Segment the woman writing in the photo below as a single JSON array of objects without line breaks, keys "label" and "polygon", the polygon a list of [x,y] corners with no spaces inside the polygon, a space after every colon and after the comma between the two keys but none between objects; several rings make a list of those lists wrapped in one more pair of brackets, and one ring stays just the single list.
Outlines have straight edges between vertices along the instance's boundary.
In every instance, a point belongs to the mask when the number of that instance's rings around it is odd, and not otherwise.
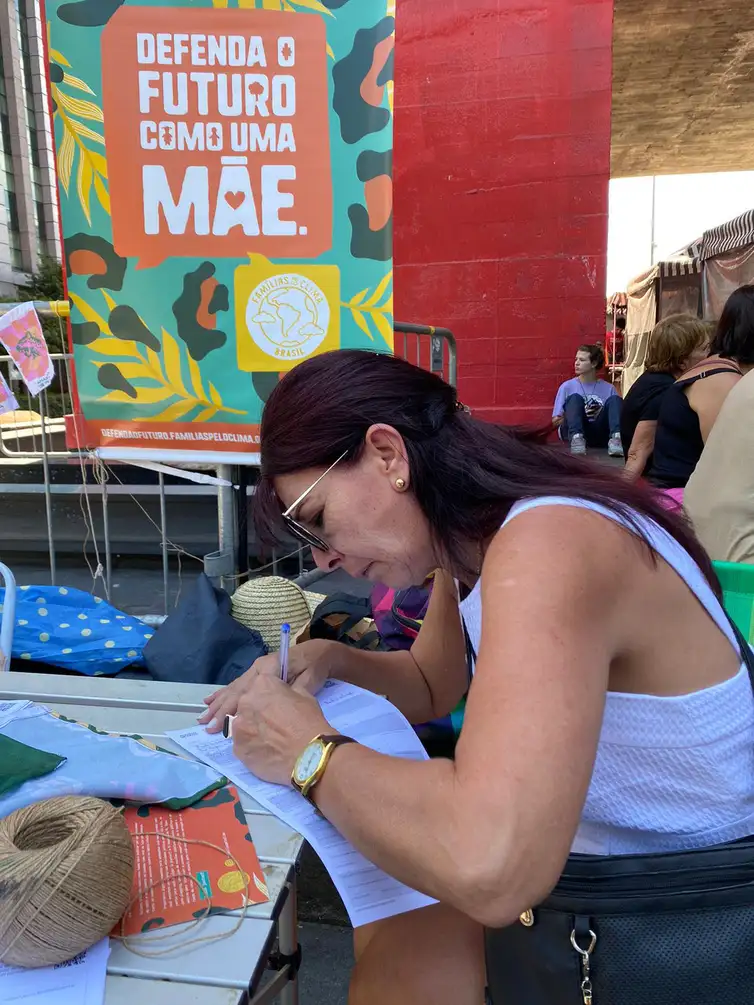
[{"label": "woman writing", "polygon": [[[701,848],[742,838],[754,830],[754,700],[738,644],[720,605],[709,561],[690,531],[644,490],[602,468],[466,415],[443,380],[394,357],[348,351],[314,357],[288,374],[269,397],[262,423],[262,474],[255,501],[255,524],[264,537],[287,530],[311,545],[317,564],[399,588],[420,583],[438,566],[462,584],[462,612],[477,659],[455,761],[410,762],[381,755],[352,742],[336,746],[310,796],[320,811],[363,853],[392,875],[438,899],[440,904],[373,925],[360,942],[351,990],[352,1004],[435,1002],[480,1005],[487,983],[495,1004],[514,1000],[533,1005],[592,1001],[592,975],[622,988],[609,1005],[645,1005],[689,979],[707,1005],[754,993],[754,979],[728,963],[722,934],[715,942],[716,971],[700,979],[697,948],[649,967],[603,947],[598,904],[587,903],[584,933],[569,914],[549,956],[524,951],[547,937],[557,910],[531,914],[555,886],[571,851],[614,857]],[[260,777],[285,785],[304,763],[313,739],[332,732],[313,697],[266,674],[249,673],[238,703],[233,746],[238,757]],[[635,997],[649,973],[653,995]],[[663,918],[664,945],[677,929]]]},{"label": "woman writing", "polygon": [[626,455],[625,476],[633,480],[642,476],[651,466],[660,406],[666,391],[687,371],[706,357],[709,350],[709,331],[706,323],[691,315],[678,314],[669,316],[658,323],[651,333],[644,373],[634,382],[624,399],[621,420],[621,436]]}]

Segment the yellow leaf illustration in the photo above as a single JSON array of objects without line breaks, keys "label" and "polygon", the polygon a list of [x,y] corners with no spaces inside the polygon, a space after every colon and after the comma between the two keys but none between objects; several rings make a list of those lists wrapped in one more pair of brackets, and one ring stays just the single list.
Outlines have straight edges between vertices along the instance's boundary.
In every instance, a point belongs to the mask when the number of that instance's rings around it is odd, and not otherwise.
[{"label": "yellow leaf illustration", "polygon": [[147,347],[147,359],[151,372],[155,375],[155,379],[163,380],[162,367],[160,359],[156,352],[151,347]]},{"label": "yellow leaf illustration", "polygon": [[201,378],[200,371],[198,365],[189,352],[187,358],[192,387],[197,399],[201,401],[206,400]]},{"label": "yellow leaf illustration", "polygon": [[[111,334],[109,327],[106,321],[99,315],[95,309],[79,296],[69,291],[69,298],[85,319],[85,320],[96,323],[103,334],[110,336]],[[89,348],[101,341],[99,338],[97,342],[90,344]]]},{"label": "yellow leaf illustration", "polygon": [[[154,388],[140,386],[136,388],[138,395],[135,403],[142,404],[154,404],[163,402],[174,396],[174,393],[170,387],[162,386]],[[120,363],[118,368],[122,370]]]},{"label": "yellow leaf illustration", "polygon": [[103,114],[101,109],[97,105],[92,102],[74,97],[65,93],[58,87],[55,88],[55,96],[56,100],[67,112],[80,118],[101,122],[103,121]]},{"label": "yellow leaf illustration", "polygon": [[212,7],[220,9],[224,9],[228,7],[228,0],[212,0]]},{"label": "yellow leaf illustration", "polygon": [[196,406],[196,401],[192,398],[176,401],[162,412],[151,417],[152,421],[170,422],[175,421],[183,417]]},{"label": "yellow leaf illustration", "polygon": [[[182,371],[182,347],[171,333],[162,328],[162,358],[154,349],[131,340],[122,340],[112,336],[107,324],[91,305],[72,292],[69,297],[87,321],[94,321],[104,335],[86,347],[96,356],[104,357],[90,361],[98,368],[111,361],[115,364],[123,377],[128,380],[139,379],[153,382],[157,385],[133,385],[138,397],[134,398],[117,391],[97,399],[143,405],[158,404],[175,398],[161,414],[150,417],[162,421],[177,421],[196,408],[201,409],[194,421],[207,421],[219,411],[236,415],[247,415],[246,411],[223,406],[220,393],[209,383],[210,403],[204,390],[198,364],[186,353],[193,393],[186,391]],[[100,290],[109,313],[118,305],[112,295],[105,290]]]},{"label": "yellow leaf illustration", "polygon": [[281,0],[263,0],[263,9],[272,10],[278,10],[278,11],[282,9],[282,4]]},{"label": "yellow leaf illustration", "polygon": [[94,95],[95,93],[83,80],[68,73],[64,73],[63,78],[63,82],[67,85],[90,94]]},{"label": "yellow leaf illustration", "polygon": [[101,205],[105,211],[109,215],[111,211],[109,194],[99,175],[95,174],[94,179],[94,188]]},{"label": "yellow leaf illustration", "polygon": [[355,295],[348,303],[348,307],[356,307],[360,305],[366,296],[368,292],[368,287]]},{"label": "yellow leaf illustration", "polygon": [[82,139],[89,139],[104,145],[104,137],[96,132],[86,125],[84,123],[73,120],[68,120],[75,134]]},{"label": "yellow leaf illustration", "polygon": [[104,178],[108,178],[107,163],[106,158],[98,152],[94,151],[88,151],[88,157],[90,160],[95,171],[99,173]]},{"label": "yellow leaf illustration", "polygon": [[373,342],[373,336],[369,328],[363,313],[359,310],[352,310],[352,316],[359,327]]},{"label": "yellow leaf illustration", "polygon": [[81,206],[88,222],[91,226],[90,196],[94,175],[92,166],[88,158],[81,156],[79,158],[79,166],[77,178],[77,190]]},{"label": "yellow leaf illustration", "polygon": [[[79,98],[63,89],[69,87],[94,96],[94,92],[85,81],[71,73],[65,72],[60,83],[51,83],[51,93],[56,107],[55,116],[63,125],[63,137],[60,144],[59,157],[62,161],[61,184],[68,195],[77,147],[79,156],[77,187],[80,204],[87,220],[91,226],[91,189],[93,184],[99,203],[106,212],[110,214],[110,199],[105,180],[107,176],[107,161],[101,153],[90,150],[85,141],[104,145],[104,137],[88,126],[83,120],[103,122],[103,112],[95,102]],[[71,66],[60,53],[55,53],[53,60],[67,67]]]},{"label": "yellow leaf illustration", "polygon": [[57,164],[60,181],[67,195],[68,193],[72,172],[75,153],[75,141],[72,134],[68,130],[64,130],[62,139],[58,153]]},{"label": "yellow leaf illustration", "polygon": [[375,311],[371,315],[373,321],[389,348],[393,349],[394,339],[394,334],[392,325],[385,314]]},{"label": "yellow leaf illustration", "polygon": [[392,278],[392,269],[383,278],[375,290],[373,294],[364,304],[364,308],[370,308],[376,306],[386,291]]},{"label": "yellow leaf illustration", "polygon": [[58,51],[54,49],[50,48],[49,53],[50,60],[61,65],[66,67],[70,67],[71,65],[65,57]]},{"label": "yellow leaf illustration", "polygon": [[[111,357],[123,357],[142,360],[138,350],[133,342],[119,339],[115,337],[98,338],[86,347],[91,351],[98,354]],[[143,366],[143,359],[140,364]]]},{"label": "yellow leaf illustration", "polygon": [[134,399],[127,393],[121,390],[114,390],[99,398],[98,401],[103,402],[134,403]]},{"label": "yellow leaf illustration", "polygon": [[331,47],[328,42],[326,49],[327,54],[330,58],[334,60],[335,59],[335,55]]},{"label": "yellow leaf illustration", "polygon": [[174,338],[163,327],[162,332],[162,338],[163,358],[165,369],[165,373],[168,381],[182,397],[187,397],[188,394],[183,383],[181,367],[181,356],[178,344]]}]

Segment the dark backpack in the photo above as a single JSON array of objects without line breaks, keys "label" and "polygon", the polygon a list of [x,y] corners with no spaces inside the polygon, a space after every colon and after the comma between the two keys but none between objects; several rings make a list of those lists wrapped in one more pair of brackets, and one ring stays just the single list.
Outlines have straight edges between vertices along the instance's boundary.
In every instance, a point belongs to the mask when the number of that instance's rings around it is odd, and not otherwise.
[{"label": "dark backpack", "polygon": [[405,650],[410,649],[420,630],[427,610],[431,593],[431,583],[427,588],[415,587],[397,591],[379,584],[373,588],[371,596],[371,608],[376,627],[387,649],[394,650]]}]

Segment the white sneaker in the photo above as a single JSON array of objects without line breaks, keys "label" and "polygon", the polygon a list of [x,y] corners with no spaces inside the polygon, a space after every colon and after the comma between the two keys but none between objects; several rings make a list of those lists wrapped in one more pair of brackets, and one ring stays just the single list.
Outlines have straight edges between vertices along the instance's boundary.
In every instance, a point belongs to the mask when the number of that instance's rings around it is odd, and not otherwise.
[{"label": "white sneaker", "polygon": [[586,455],[586,444],[584,435],[576,433],[570,439],[570,448],[571,454],[582,456]]},{"label": "white sneaker", "polygon": [[610,437],[608,444],[608,456],[613,457],[624,457],[624,453],[622,445],[621,435],[618,433]]}]

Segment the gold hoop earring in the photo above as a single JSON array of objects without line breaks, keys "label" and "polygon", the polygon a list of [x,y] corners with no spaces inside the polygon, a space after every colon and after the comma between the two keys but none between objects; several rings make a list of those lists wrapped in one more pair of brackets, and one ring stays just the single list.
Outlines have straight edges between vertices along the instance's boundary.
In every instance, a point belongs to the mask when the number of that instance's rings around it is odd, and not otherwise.
[{"label": "gold hoop earring", "polygon": [[395,488],[402,492],[406,487],[406,481],[402,478],[398,478],[395,483]]}]

